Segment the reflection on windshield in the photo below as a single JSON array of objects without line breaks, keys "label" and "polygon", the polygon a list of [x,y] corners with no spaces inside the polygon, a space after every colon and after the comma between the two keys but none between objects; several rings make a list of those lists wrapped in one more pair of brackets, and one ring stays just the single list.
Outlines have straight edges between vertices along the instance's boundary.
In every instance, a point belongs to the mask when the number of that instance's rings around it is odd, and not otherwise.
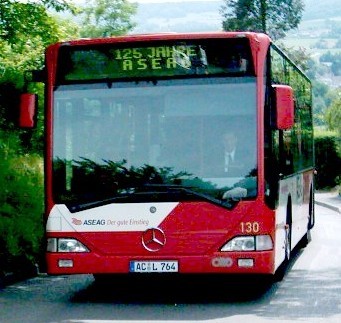
[{"label": "reflection on windshield", "polygon": [[[228,79],[224,78],[202,79],[160,81],[156,84],[145,83],[127,84],[115,83],[115,87],[109,88],[103,85],[61,86],[55,93],[53,162],[54,178],[54,196],[57,203],[82,203],[101,200],[124,195],[135,195],[145,191],[150,193],[144,195],[146,200],[157,197],[163,200],[171,199],[170,188],[182,187],[217,201],[254,197],[256,193],[256,169],[255,84],[253,78]],[[190,195],[182,194],[178,198],[187,199]]]}]

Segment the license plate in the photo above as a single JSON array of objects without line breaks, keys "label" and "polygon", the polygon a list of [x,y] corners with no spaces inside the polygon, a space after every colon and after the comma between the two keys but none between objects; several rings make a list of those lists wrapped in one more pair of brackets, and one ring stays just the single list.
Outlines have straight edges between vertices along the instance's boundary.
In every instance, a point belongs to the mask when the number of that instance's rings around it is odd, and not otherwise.
[{"label": "license plate", "polygon": [[167,272],[165,273],[172,272],[178,272],[178,261],[131,261],[130,264],[130,272],[145,273],[160,272],[158,273]]}]

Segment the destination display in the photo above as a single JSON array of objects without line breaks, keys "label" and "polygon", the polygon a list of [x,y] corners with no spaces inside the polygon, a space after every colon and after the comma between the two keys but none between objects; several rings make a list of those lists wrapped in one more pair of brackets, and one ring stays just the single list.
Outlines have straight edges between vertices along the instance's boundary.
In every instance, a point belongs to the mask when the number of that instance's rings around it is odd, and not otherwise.
[{"label": "destination display", "polygon": [[141,70],[151,69],[151,70],[174,69],[178,66],[185,68],[191,68],[193,60],[198,59],[197,66],[207,66],[207,60],[205,51],[199,47],[191,46],[173,46],[171,47],[165,46],[159,47],[135,48],[116,49],[112,50],[113,59],[118,62],[119,68],[124,71]]},{"label": "destination display", "polygon": [[111,80],[116,79],[139,78],[167,77],[193,75],[242,74],[251,75],[253,70],[249,44],[247,39],[211,39],[199,41],[178,41],[165,44],[155,43],[155,46],[150,46],[150,42],[145,46],[137,46],[134,42],[132,47],[120,47],[116,44],[107,44],[87,46],[66,46],[61,48],[59,58],[58,79],[60,83],[78,81],[107,79]]}]

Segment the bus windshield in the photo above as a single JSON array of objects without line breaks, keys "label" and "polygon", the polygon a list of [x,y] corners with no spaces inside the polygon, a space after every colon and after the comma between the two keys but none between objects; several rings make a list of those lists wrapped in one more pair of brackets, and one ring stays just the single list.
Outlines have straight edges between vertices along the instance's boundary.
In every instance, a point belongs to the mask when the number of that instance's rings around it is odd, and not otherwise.
[{"label": "bus windshield", "polygon": [[[56,88],[54,95],[53,154],[53,172],[54,198],[56,202],[74,205],[121,197],[139,198],[145,201],[152,198],[160,200],[196,198],[200,196],[219,201],[228,198],[228,191],[237,188],[242,191],[240,197],[247,198],[256,197],[256,84],[255,77],[210,77],[201,78],[148,81],[118,82],[111,86],[106,83],[76,84],[62,85]],[[181,194],[185,192],[199,193],[197,194]],[[227,156],[228,148],[231,154]]]}]

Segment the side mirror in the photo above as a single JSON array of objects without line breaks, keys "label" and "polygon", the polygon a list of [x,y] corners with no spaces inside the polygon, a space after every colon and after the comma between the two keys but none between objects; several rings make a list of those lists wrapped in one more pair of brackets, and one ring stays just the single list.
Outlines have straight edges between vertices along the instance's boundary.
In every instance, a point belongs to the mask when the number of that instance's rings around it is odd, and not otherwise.
[{"label": "side mirror", "polygon": [[276,128],[282,130],[289,129],[293,127],[294,123],[294,97],[293,90],[290,86],[286,85],[273,85],[275,103],[276,123]]},{"label": "side mirror", "polygon": [[20,101],[19,122],[19,126],[22,128],[34,128],[36,124],[37,102],[37,95],[33,94],[25,93],[20,95]]}]

